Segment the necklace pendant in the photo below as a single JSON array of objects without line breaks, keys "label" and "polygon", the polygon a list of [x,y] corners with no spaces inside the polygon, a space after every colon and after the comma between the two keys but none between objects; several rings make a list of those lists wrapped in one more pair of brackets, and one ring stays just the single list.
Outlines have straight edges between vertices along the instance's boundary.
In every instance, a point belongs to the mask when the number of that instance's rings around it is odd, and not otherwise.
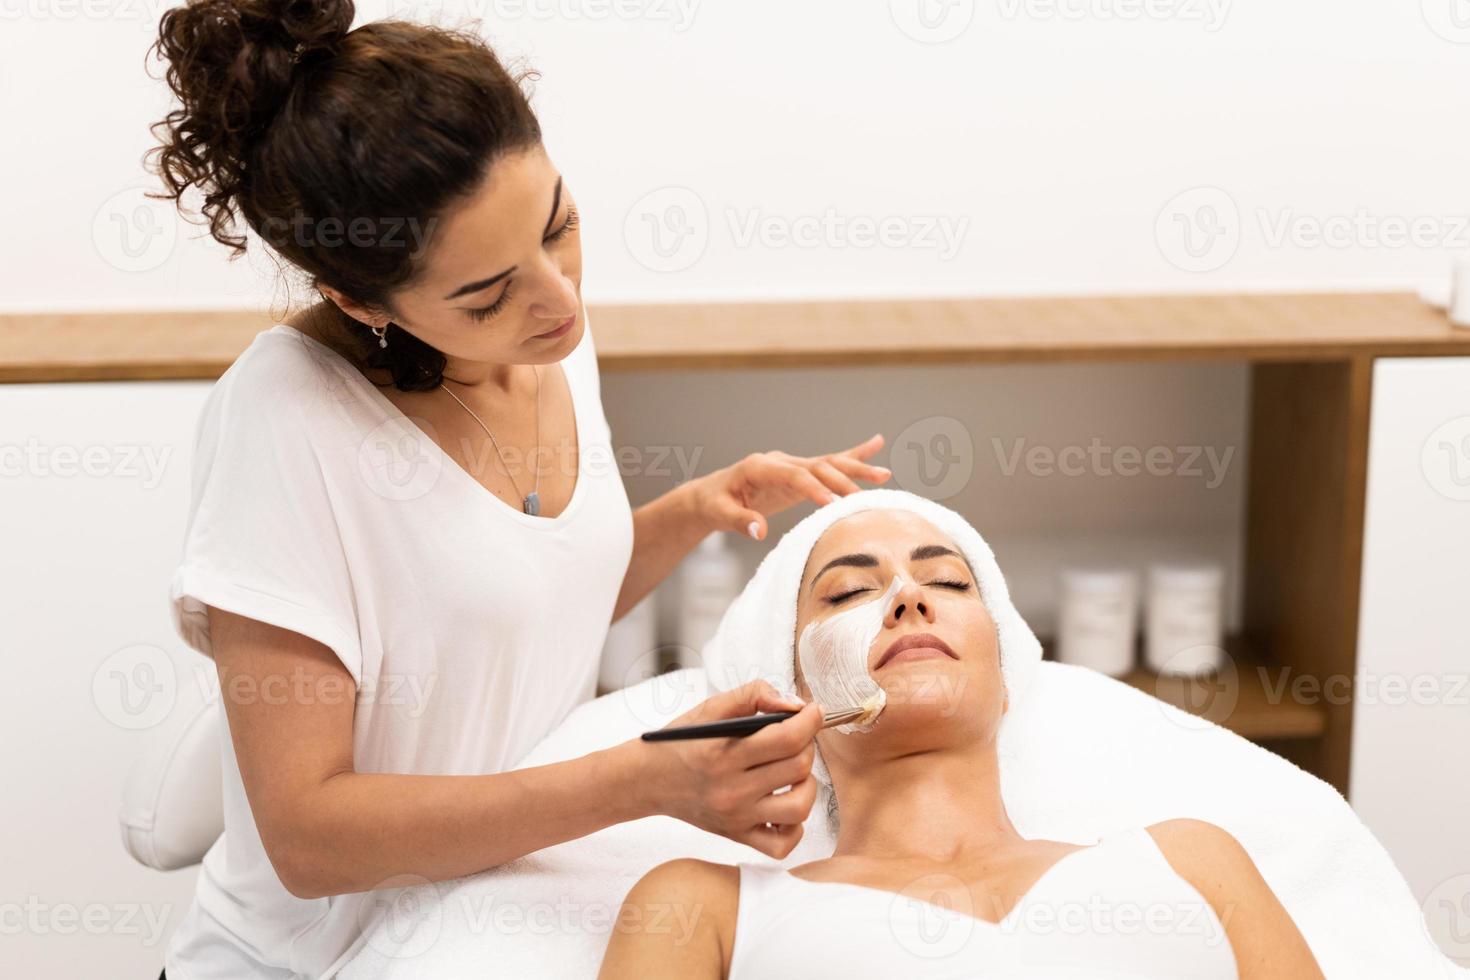
[{"label": "necklace pendant", "polygon": [[533,491],[524,498],[523,505],[523,509],[526,514],[533,516],[539,515],[540,511],[540,501],[538,492]]}]

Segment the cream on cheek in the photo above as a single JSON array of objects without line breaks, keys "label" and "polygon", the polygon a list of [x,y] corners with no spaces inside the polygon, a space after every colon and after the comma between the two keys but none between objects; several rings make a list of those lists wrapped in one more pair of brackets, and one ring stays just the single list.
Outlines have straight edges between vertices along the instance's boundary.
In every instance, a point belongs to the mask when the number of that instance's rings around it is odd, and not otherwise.
[{"label": "cream on cheek", "polygon": [[880,597],[806,626],[798,641],[798,656],[805,680],[815,700],[828,712],[861,705],[867,711],[856,721],[837,726],[836,731],[846,733],[869,731],[886,704],[886,693],[868,672],[868,654],[881,629],[890,603],[901,588],[901,581],[896,575],[886,592]]}]

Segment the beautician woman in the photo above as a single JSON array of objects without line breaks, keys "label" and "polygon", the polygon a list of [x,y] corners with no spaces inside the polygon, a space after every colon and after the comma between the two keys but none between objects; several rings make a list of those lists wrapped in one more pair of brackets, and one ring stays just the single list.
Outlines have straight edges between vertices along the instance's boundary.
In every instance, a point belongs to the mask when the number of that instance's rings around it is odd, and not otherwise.
[{"label": "beautician woman", "polygon": [[[352,27],[352,0],[196,0],[163,15],[157,52],[179,105],[158,127],[154,163],[172,197],[200,207],[214,237],[240,254],[246,227],[275,250],[322,301],[259,335],[214,388],[199,427],[190,529],[171,593],[181,635],[216,662],[227,716],[225,834],[204,859],[195,900],[165,956],[171,980],[325,975],[346,958],[370,918],[369,890],[467,875],[622,821],[664,813],[780,857],[794,847],[814,797],[810,769],[817,706],[741,741],[647,744],[636,740],[559,765],[510,768],[592,690],[604,633],[711,531],[766,535],[766,516],[807,500],[820,504],[889,475],[869,462],[882,438],[816,459],[759,452],[631,511],[608,441],[593,346],[580,296],[581,254],[573,189],[543,150],[539,127],[517,82],[478,37],[395,21]],[[681,723],[793,707],[755,682],[697,707]]]}]

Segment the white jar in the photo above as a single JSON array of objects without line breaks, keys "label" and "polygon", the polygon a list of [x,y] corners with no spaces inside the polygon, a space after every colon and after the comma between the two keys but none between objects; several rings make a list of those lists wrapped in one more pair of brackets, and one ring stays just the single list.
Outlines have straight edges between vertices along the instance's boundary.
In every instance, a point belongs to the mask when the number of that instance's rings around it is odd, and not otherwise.
[{"label": "white jar", "polygon": [[742,591],[745,577],[740,559],[729,547],[724,533],[716,532],[706,537],[683,562],[680,577],[681,593],[677,624],[677,645],[672,652],[673,667],[700,667],[703,647],[714,635],[725,612]]},{"label": "white jar", "polygon": [[1154,565],[1149,570],[1148,582],[1145,661],[1150,669],[1164,675],[1198,676],[1218,670],[1223,662],[1223,568],[1214,564],[1194,565]]},{"label": "white jar", "polygon": [[659,670],[659,655],[656,592],[652,592],[610,627],[603,646],[599,666],[598,693],[609,693],[631,686],[657,674]]},{"label": "white jar", "polygon": [[1133,571],[1124,569],[1067,569],[1061,573],[1057,657],[1060,662],[1084,666],[1115,677],[1126,674],[1134,667],[1138,600],[1138,577]]}]

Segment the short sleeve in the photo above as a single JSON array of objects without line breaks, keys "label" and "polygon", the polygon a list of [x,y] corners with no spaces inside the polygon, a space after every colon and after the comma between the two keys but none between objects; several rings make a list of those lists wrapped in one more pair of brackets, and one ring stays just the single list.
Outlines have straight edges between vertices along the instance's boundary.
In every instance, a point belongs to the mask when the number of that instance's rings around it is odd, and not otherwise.
[{"label": "short sleeve", "polygon": [[321,373],[288,337],[263,333],[218,382],[206,402],[196,430],[190,511],[182,557],[170,586],[173,622],[184,642],[201,653],[212,656],[206,605],[308,636],[330,648],[360,685],[362,661],[354,593],[325,461],[331,458],[331,440],[322,435],[330,402]]}]

